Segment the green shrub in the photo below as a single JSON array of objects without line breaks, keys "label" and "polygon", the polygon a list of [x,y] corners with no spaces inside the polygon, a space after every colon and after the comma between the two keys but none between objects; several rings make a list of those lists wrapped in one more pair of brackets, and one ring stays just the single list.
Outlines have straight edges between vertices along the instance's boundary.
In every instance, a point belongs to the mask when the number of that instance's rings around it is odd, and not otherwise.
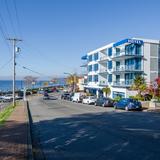
[{"label": "green shrub", "polygon": [[113,99],[115,101],[113,102],[117,102],[122,99],[120,98],[122,97],[118,96]]},{"label": "green shrub", "polygon": [[135,96],[130,96],[128,97],[139,101],[144,101],[144,97],[138,94]]},{"label": "green shrub", "polygon": [[0,124],[3,124],[5,121],[10,115],[14,109],[14,108],[16,108],[11,105],[7,107],[0,113]]}]

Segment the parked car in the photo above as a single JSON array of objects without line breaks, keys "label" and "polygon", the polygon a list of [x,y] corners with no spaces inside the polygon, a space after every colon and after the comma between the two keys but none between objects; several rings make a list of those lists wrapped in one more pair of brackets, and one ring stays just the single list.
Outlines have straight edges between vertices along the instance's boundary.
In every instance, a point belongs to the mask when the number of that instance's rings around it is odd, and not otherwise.
[{"label": "parked car", "polygon": [[4,102],[10,102],[14,99],[13,98],[12,94],[7,94],[3,96],[0,97],[2,98]]},{"label": "parked car", "polygon": [[75,95],[72,96],[72,101],[74,102],[78,102],[76,103],[82,102],[83,97],[82,99],[83,95],[81,92],[77,92],[73,94]]},{"label": "parked car", "polygon": [[115,103],[114,104],[114,108],[117,109],[124,109],[128,111],[129,110],[142,110],[142,106],[140,102],[136,100],[129,98],[122,98],[121,100]]},{"label": "parked car", "polygon": [[95,106],[99,106],[108,107],[113,107],[113,103],[114,103],[112,99],[104,97],[102,97],[98,98],[95,102]]},{"label": "parked car", "polygon": [[61,99],[68,100],[70,100],[71,96],[70,97],[70,93],[64,93],[61,95]]},{"label": "parked car", "polygon": [[43,100],[47,100],[50,99],[49,95],[47,91],[44,91]]},{"label": "parked car", "polygon": [[83,104],[94,104],[96,100],[96,97],[92,96],[89,96],[85,97],[82,101]]}]

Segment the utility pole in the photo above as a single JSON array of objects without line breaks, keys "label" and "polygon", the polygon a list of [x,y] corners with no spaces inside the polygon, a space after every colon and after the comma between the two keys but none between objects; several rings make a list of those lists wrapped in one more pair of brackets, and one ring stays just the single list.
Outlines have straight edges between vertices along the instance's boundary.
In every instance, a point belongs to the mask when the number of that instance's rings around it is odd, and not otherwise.
[{"label": "utility pole", "polygon": [[8,40],[12,42],[13,46],[13,89],[12,90],[13,94],[12,92],[13,96],[13,106],[15,106],[15,83],[16,69],[15,71],[16,67],[15,69],[16,65],[16,60],[15,62],[16,56],[16,52],[19,52],[19,48],[16,48],[16,43],[20,41],[22,41],[22,40],[15,38],[9,38]]}]

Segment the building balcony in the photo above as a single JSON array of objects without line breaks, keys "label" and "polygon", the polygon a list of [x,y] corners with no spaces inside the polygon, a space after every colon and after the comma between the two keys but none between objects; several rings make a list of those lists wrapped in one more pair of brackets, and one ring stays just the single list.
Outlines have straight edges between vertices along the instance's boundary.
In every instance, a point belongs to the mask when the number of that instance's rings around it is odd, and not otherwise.
[{"label": "building balcony", "polygon": [[103,69],[99,69],[99,74],[107,74],[107,69],[105,68],[101,68]]},{"label": "building balcony", "polygon": [[107,55],[104,56],[99,58],[99,63],[106,63],[106,62],[108,59]]},{"label": "building balcony", "polygon": [[79,67],[87,67],[88,63],[89,62],[86,62],[82,63],[83,64]]},{"label": "building balcony", "polygon": [[108,82],[106,81],[99,81],[99,86],[105,86],[103,87],[108,86]]},{"label": "building balcony", "polygon": [[143,72],[143,70],[142,70],[140,66],[140,68],[136,68],[138,67],[134,65],[129,66],[127,65],[123,65],[121,66],[120,66],[113,68],[113,72],[117,72],[115,73],[120,72]]},{"label": "building balcony", "polygon": [[117,52],[113,53],[112,59],[115,60],[128,59],[134,57],[143,57],[143,55],[141,54],[139,54],[127,52],[124,50],[119,51],[121,52]]},{"label": "building balcony", "polygon": [[132,83],[133,85],[134,80],[132,78],[131,80],[119,81],[115,81],[113,82],[113,86],[118,87],[131,87]]}]

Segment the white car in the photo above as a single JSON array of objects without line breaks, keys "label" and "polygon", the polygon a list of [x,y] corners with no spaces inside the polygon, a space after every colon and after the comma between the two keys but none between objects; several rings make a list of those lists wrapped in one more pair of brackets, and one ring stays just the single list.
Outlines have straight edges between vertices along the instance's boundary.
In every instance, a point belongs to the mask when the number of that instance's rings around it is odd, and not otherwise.
[{"label": "white car", "polygon": [[2,101],[8,102],[12,101],[13,98],[11,94],[8,94],[0,97],[4,100]]},{"label": "white car", "polygon": [[74,94],[71,99],[72,99],[72,102],[78,102],[76,103],[82,102],[82,96],[83,94],[79,92],[75,93]]},{"label": "white car", "polygon": [[83,105],[84,104],[94,104],[96,100],[97,99],[93,96],[89,96],[85,98],[82,100]]}]

